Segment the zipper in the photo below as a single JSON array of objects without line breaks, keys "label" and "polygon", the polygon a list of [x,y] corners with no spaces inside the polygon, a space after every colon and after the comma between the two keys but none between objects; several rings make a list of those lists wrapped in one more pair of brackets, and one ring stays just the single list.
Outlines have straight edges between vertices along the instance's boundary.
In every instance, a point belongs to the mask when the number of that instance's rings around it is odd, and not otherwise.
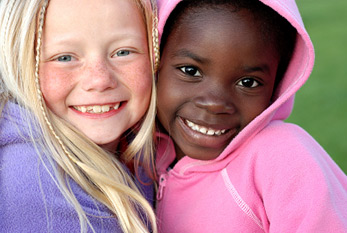
[{"label": "zipper", "polygon": [[161,200],[163,196],[163,192],[166,185],[167,177],[167,175],[166,174],[162,174],[161,176],[160,174],[159,181],[159,186],[157,196],[157,200]]}]

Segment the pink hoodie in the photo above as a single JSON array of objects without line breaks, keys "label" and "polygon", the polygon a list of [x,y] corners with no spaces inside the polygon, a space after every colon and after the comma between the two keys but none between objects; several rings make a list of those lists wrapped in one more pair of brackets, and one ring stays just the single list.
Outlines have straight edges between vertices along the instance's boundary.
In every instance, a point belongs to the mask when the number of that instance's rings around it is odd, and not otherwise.
[{"label": "pink hoodie", "polygon": [[[283,122],[291,113],[294,101],[294,95],[309,77],[314,63],[314,49],[305,28],[294,0],[260,0],[288,20],[298,30],[298,37],[293,57],[286,73],[276,92],[276,100],[261,114],[242,130],[216,159],[208,161],[197,160],[184,156],[170,171],[166,171],[175,158],[173,142],[165,135],[160,135],[157,157],[157,167],[160,177],[157,198],[157,212],[160,232],[168,233],[240,232],[347,232],[347,177],[317,142],[306,132],[298,126]],[[159,0],[159,33],[161,33],[169,15],[180,0]]]}]

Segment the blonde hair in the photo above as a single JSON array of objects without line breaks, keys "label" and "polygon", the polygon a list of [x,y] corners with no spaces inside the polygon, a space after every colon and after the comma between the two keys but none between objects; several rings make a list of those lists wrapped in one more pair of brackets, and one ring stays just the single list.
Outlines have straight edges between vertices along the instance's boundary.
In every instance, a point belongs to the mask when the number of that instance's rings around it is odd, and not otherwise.
[{"label": "blonde hair", "polygon": [[[52,113],[46,106],[41,93],[38,74],[41,42],[41,36],[48,0],[25,1],[19,0],[0,0],[0,83],[3,87],[0,91],[1,107],[10,99],[30,110],[31,114],[23,113],[30,128],[33,114],[42,134],[42,142],[32,137],[32,141],[43,162],[42,156],[48,159],[54,169],[53,175],[60,190],[65,197],[74,207],[79,217],[81,233],[87,231],[87,224],[94,231],[84,211],[71,190],[67,177],[69,176],[87,192],[109,208],[115,216],[124,232],[149,232],[147,219],[150,223],[150,227],[153,232],[157,232],[155,215],[150,205],[141,194],[132,178],[124,168],[123,164],[112,154],[104,150],[90,140],[73,127]],[[143,15],[147,30],[153,78],[152,84],[151,101],[148,109],[140,124],[135,137],[121,158],[125,163],[134,160],[136,169],[140,164],[154,180],[153,145],[156,93],[154,83],[154,74],[159,61],[157,22],[155,3],[144,0],[133,0]],[[147,217],[144,221],[143,213]]]}]

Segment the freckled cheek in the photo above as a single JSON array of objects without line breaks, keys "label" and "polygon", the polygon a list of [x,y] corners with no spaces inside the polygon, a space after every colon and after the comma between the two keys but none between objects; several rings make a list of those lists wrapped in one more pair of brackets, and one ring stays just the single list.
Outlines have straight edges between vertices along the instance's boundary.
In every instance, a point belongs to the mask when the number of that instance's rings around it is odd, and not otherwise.
[{"label": "freckled cheek", "polygon": [[71,73],[62,71],[61,70],[48,65],[42,65],[39,71],[40,85],[42,93],[48,106],[52,106],[53,103],[65,102],[65,101],[73,86],[72,83]]},{"label": "freckled cheek", "polygon": [[149,100],[151,91],[152,83],[152,76],[150,68],[150,64],[146,62],[147,63],[142,63],[137,65],[133,64],[127,68],[123,74],[125,78],[126,77],[123,82],[130,90],[131,88],[132,93],[135,94],[143,100]]}]

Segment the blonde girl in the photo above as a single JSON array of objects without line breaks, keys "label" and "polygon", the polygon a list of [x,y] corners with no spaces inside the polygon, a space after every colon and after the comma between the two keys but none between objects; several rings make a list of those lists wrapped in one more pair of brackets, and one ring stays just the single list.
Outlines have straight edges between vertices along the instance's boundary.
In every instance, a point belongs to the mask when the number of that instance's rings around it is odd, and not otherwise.
[{"label": "blonde girl", "polygon": [[[3,231],[34,232],[156,232],[155,216],[148,201],[152,201],[152,186],[148,184],[152,173],[152,148],[153,124],[155,113],[155,90],[153,84],[153,75],[158,57],[151,54],[157,54],[156,20],[154,6],[149,0],[49,0],[0,0],[0,95],[1,101],[0,128],[0,227]],[[125,164],[135,168],[134,176]]]}]

